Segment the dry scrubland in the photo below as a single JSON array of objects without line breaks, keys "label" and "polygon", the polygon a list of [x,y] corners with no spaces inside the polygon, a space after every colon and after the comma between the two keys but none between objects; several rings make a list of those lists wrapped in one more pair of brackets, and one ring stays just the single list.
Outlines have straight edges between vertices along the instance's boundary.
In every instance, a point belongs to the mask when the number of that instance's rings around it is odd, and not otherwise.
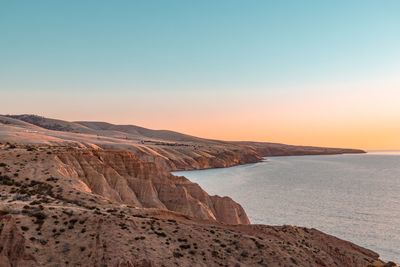
[{"label": "dry scrubland", "polygon": [[199,138],[168,131],[156,131],[134,126],[121,126],[98,122],[86,122],[74,123],[33,116],[0,116],[0,266],[390,266],[394,264],[380,262],[378,254],[371,251],[313,229],[291,226],[277,226],[251,225],[243,208],[229,197],[210,196],[196,184],[192,183],[185,178],[171,175],[170,170],[221,167],[260,161],[263,156],[285,155],[357,153],[363,151],[291,146],[267,143],[241,142],[226,142]]}]

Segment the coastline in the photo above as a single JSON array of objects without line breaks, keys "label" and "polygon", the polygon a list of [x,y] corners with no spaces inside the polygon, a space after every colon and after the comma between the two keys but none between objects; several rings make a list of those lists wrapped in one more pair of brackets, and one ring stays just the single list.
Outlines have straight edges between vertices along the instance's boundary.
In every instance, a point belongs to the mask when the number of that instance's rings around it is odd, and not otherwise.
[{"label": "coastline", "polygon": [[[387,235],[392,234],[394,240],[398,240],[397,230],[390,225],[397,225],[398,214],[395,203],[389,199],[395,199],[394,192],[399,191],[389,186],[398,184],[395,179],[398,168],[396,164],[400,155],[384,154],[368,154],[335,155],[331,157],[317,156],[281,157],[268,163],[253,164],[248,167],[237,166],[233,170],[197,171],[189,171],[185,173],[173,173],[177,175],[182,175],[201,186],[211,194],[229,195],[241,203],[247,212],[252,223],[278,225],[285,224],[313,227],[334,235],[368,247],[385,255],[384,259],[399,261],[396,241],[390,241]],[[379,194],[374,190],[379,184],[387,194],[385,199],[379,199]],[[377,227],[378,221],[383,232],[387,231],[386,235],[376,231],[361,232],[361,230]],[[355,235],[342,226],[347,224],[354,227]],[[326,199],[342,199],[344,206],[335,202],[330,202]],[[377,206],[385,207],[386,213],[375,208]],[[381,221],[382,215],[387,213],[387,220]],[[307,214],[316,220],[310,221],[308,217],[301,214]],[[385,173],[380,173],[379,168],[385,168]],[[342,216],[343,221],[336,216],[336,212]],[[315,199],[319,199],[318,204],[313,205]],[[360,229],[352,224],[363,225]],[[259,207],[260,203],[264,203],[264,209]],[[361,184],[363,189],[358,189],[357,184]],[[252,196],[248,196],[246,192],[253,192]],[[295,202],[301,205],[297,210]],[[335,189],[342,192],[334,193]],[[298,179],[295,172],[299,172]],[[386,179],[379,183],[379,179]],[[283,212],[287,206],[287,213]]]},{"label": "coastline", "polygon": [[[0,255],[0,259],[7,261],[11,265],[19,263],[25,266],[37,266],[40,261],[44,267],[49,255],[64,255],[63,246],[57,238],[68,232],[68,244],[75,255],[82,253],[76,241],[92,248],[90,255],[106,255],[110,266],[121,264],[132,264],[139,266],[157,266],[167,261],[170,265],[178,261],[180,266],[217,266],[229,259],[233,266],[237,261],[247,266],[257,266],[268,258],[275,267],[282,264],[291,265],[295,260],[298,266],[308,266],[311,261],[324,262],[333,265],[355,267],[374,263],[384,266],[377,253],[313,229],[291,226],[251,225],[243,208],[229,197],[210,196],[198,185],[185,178],[170,174],[171,170],[181,167],[199,169],[236,166],[247,163],[259,163],[265,154],[280,156],[304,154],[337,154],[338,150],[265,143],[250,144],[239,144],[200,139],[180,135],[176,138],[186,138],[186,141],[168,143],[160,141],[144,144],[137,140],[130,140],[109,136],[105,139],[93,134],[68,132],[68,122],[57,122],[56,126],[40,119],[39,126],[0,117],[0,134],[0,159],[3,164],[0,187],[6,197],[0,204],[0,218],[6,227],[0,228],[0,238],[11,235],[19,242],[17,246],[8,240],[4,241],[6,255]],[[136,244],[134,240],[129,240],[140,254],[133,254],[128,250],[126,231],[135,235],[142,243]],[[99,245],[88,235],[84,235],[88,230],[105,244]],[[59,217],[66,221],[68,228],[58,229]],[[74,224],[82,217],[88,219],[78,226]],[[100,259],[93,256],[89,261],[95,265]],[[288,251],[298,251],[290,257],[286,257]],[[192,252],[188,248],[200,249],[202,253]],[[72,257],[71,261],[78,264],[79,258]],[[60,265],[63,257],[55,256]],[[38,220],[31,220],[31,216],[39,216]],[[39,128],[40,125],[58,130]],[[34,253],[31,248],[37,248],[39,253]],[[36,131],[23,131],[34,127]],[[348,153],[355,150],[339,150]],[[282,242],[291,242],[283,247]],[[186,236],[194,236],[190,241]],[[254,254],[250,257],[249,248]],[[100,229],[109,229],[106,233]],[[148,248],[157,248],[155,252]],[[144,258],[139,255],[151,255]]]},{"label": "coastline", "polygon": [[[268,158],[281,157],[292,157],[313,156],[326,156],[343,155],[347,155],[368,154],[374,154],[374,153],[366,151],[361,150],[361,152],[337,153],[333,153],[325,154],[327,153],[317,154],[304,154],[282,155],[277,155],[259,156],[262,158],[258,160],[253,162],[235,163],[231,164],[233,165],[225,166],[215,166],[211,167],[195,168],[181,169],[177,169],[171,170],[171,173],[176,173],[188,171],[206,170],[213,169],[223,169],[246,165],[254,164],[268,161]],[[400,151],[394,151],[393,154],[400,154]]]}]

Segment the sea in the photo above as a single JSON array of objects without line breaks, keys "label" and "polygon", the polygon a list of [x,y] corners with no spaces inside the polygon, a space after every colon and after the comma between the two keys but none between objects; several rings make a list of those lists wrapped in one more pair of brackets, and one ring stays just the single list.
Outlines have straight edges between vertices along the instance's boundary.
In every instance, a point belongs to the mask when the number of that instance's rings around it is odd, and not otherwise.
[{"label": "sea", "polygon": [[184,176],[198,184],[211,195],[229,196],[242,205],[246,211],[252,223],[257,224],[280,225],[294,225],[314,228],[370,249],[380,254],[381,259],[400,262],[400,152],[373,152],[365,154],[310,156],[269,157],[258,163],[225,168],[175,172],[174,174]]}]

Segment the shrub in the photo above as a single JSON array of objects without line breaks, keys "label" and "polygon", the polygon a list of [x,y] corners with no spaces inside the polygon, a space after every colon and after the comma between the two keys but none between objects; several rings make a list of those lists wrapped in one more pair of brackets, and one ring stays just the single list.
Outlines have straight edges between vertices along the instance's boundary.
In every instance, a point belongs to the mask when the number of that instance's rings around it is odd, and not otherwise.
[{"label": "shrub", "polygon": [[183,254],[179,252],[175,251],[174,253],[173,251],[173,255],[176,259],[177,258],[183,257]]},{"label": "shrub", "polygon": [[249,255],[250,254],[246,251],[244,251],[239,255],[243,257],[248,257]]},{"label": "shrub", "polygon": [[179,246],[181,249],[187,249],[191,248],[191,245],[189,244],[183,244]]},{"label": "shrub", "polygon": [[163,232],[154,231],[156,232],[154,233],[161,237],[166,237],[167,235]]}]

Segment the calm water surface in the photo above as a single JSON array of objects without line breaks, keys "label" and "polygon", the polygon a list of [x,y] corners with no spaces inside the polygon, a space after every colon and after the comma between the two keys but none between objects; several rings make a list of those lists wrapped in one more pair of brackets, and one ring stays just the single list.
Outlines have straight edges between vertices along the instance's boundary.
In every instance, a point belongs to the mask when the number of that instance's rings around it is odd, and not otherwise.
[{"label": "calm water surface", "polygon": [[264,162],[222,169],[214,169],[197,171],[177,172],[176,175],[182,175],[199,184],[210,194],[225,195],[230,196],[244,207],[252,223],[257,223],[276,225],[286,224],[313,227],[371,249],[379,253],[383,259],[400,262],[400,153],[369,153],[362,155],[304,156],[269,158]]}]

